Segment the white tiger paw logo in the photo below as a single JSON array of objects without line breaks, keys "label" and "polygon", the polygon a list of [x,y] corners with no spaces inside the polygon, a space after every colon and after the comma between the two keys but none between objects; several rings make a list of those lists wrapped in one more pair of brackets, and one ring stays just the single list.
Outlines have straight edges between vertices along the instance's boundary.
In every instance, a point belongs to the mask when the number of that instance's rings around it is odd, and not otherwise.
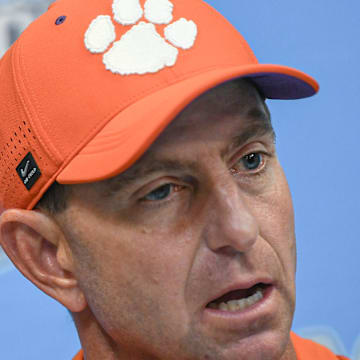
[{"label": "white tiger paw logo", "polygon": [[[184,18],[172,23],[174,5],[168,0],[147,0],[143,10],[139,0],[114,0],[112,7],[115,22],[125,26],[134,25],[115,43],[116,36],[114,23],[109,15],[100,15],[92,21],[85,34],[85,46],[93,54],[103,53],[103,59],[106,69],[114,73],[123,75],[155,73],[167,67],[175,66],[179,52],[178,48],[185,50],[192,48],[195,43],[198,31],[195,23]],[[169,24],[164,31],[164,38],[158,32],[154,24]],[[142,21],[136,24],[143,16],[150,22]],[[114,45],[108,50],[110,44]]]}]

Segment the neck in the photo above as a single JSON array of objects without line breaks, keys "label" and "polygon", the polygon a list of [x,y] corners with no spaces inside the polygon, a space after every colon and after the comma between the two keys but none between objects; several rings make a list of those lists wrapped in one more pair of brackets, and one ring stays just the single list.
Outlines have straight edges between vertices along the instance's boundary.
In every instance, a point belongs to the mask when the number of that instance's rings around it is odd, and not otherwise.
[{"label": "neck", "polygon": [[100,359],[113,360],[118,360],[116,349],[115,345],[111,339],[108,334],[105,333],[101,326],[88,308],[80,313],[73,314],[74,321],[77,329],[80,340],[81,345],[84,352],[84,359],[89,360],[96,360]]},{"label": "neck", "polygon": [[282,356],[280,360],[297,360],[297,356],[295,350],[295,349],[291,340],[291,336],[289,336],[289,340],[286,348],[285,351]]}]

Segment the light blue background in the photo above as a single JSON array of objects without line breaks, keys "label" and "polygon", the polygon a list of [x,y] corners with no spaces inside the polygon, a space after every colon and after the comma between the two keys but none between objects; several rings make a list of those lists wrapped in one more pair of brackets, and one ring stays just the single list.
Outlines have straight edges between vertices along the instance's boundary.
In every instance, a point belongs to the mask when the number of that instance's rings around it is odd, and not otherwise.
[{"label": "light blue background", "polygon": [[[271,101],[270,106],[278,139],[278,151],[292,190],[296,215],[298,247],[297,309],[293,328],[306,335],[332,342],[333,347],[344,351],[355,360],[360,360],[360,343],[355,344],[360,333],[359,244],[359,180],[360,166],[359,131],[360,75],[359,66],[360,44],[360,2],[356,0],[303,0],[299,1],[279,0],[208,0],[211,4],[227,17],[245,36],[260,61],[266,63],[278,63],[298,68],[312,75],[320,82],[321,92],[312,99],[296,101]],[[54,360],[70,359],[80,346],[70,317],[61,306],[41,293],[16,272],[12,271],[0,276],[0,359],[18,360],[50,358]]]}]

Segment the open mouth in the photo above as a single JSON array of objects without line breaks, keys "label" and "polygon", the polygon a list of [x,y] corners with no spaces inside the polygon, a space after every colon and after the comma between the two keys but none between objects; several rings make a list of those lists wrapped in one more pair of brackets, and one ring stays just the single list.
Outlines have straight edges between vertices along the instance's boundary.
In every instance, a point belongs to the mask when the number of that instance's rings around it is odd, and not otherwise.
[{"label": "open mouth", "polygon": [[248,308],[260,301],[264,296],[264,294],[269,285],[259,283],[248,289],[242,289],[236,290],[229,292],[218,298],[210,302],[207,306],[207,308],[218,310],[234,312],[243,310]]}]

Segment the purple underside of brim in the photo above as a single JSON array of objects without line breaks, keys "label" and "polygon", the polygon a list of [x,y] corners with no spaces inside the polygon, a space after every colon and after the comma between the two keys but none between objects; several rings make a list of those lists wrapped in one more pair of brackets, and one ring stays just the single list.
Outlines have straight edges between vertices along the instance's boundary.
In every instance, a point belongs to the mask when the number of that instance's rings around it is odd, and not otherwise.
[{"label": "purple underside of brim", "polygon": [[313,96],[316,92],[312,86],[304,81],[293,76],[288,75],[284,74],[274,73],[258,73],[251,75],[247,76],[248,79],[249,77],[262,92],[265,97],[269,99],[281,99],[285,100],[306,98],[307,97]]}]

